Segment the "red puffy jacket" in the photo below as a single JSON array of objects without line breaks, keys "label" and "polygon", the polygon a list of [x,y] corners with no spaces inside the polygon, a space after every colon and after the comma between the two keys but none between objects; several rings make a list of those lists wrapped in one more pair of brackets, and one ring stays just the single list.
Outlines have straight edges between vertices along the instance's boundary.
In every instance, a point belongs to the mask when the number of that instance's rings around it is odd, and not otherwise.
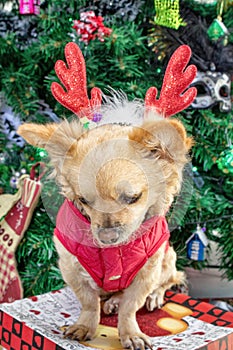
[{"label": "red puffy jacket", "polygon": [[153,217],[143,223],[143,225],[138,229],[134,235],[135,239],[123,244],[111,247],[99,247],[94,240],[91,232],[90,223],[79,211],[72,202],[66,199],[60,209],[57,216],[56,227],[54,233],[67,250],[76,257],[80,263],[96,282],[98,286],[109,292],[115,292],[127,288],[134,278],[137,273],[151,256],[153,255],[164,242],[169,240],[170,235],[165,217],[161,216]]}]

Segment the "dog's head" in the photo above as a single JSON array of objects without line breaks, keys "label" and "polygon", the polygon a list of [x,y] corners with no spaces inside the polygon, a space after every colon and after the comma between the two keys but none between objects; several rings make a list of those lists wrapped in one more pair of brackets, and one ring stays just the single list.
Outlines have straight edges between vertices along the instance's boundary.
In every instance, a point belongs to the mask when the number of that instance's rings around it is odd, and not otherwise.
[{"label": "dog's head", "polygon": [[192,144],[192,139],[188,137],[182,124],[174,119],[170,120],[162,118],[171,116],[187,107],[194,100],[196,93],[196,88],[187,88],[192,81],[196,73],[196,68],[191,65],[185,69],[191,54],[190,48],[184,45],[177,49],[171,58],[167,67],[163,84],[159,99],[156,99],[157,89],[152,86],[146,93],[145,104],[137,101],[130,102],[120,93],[113,95],[101,108],[101,91],[94,87],[91,92],[91,100],[88,99],[86,88],[85,63],[81,51],[75,43],[68,43],[65,49],[65,53],[68,64],[68,69],[63,61],[57,61],[55,69],[66,90],[59,84],[54,82],[51,87],[54,97],[65,106],[81,117],[86,116],[90,119],[97,115],[102,115],[102,121],[94,128],[86,131],[77,119],[69,123],[65,120],[59,124],[38,125],[26,124],[20,126],[18,133],[33,145],[45,148],[49,154],[64,195],[75,203],[78,208],[90,219],[93,236],[101,244],[106,245],[119,244],[128,240],[145,220],[155,215],[164,215],[173,201],[174,195],[179,191],[182,179],[182,170],[187,160],[187,155]]},{"label": "dog's head", "polygon": [[103,125],[84,132],[81,124],[77,119],[70,122],[64,121],[59,124],[38,125],[32,124],[24,124],[19,127],[18,133],[32,145],[44,148],[48,151],[64,196],[73,201],[90,219],[92,232],[95,239],[105,245],[118,244],[129,239],[144,220],[154,215],[164,215],[171,203],[175,194],[179,191],[182,178],[182,170],[187,160],[187,155],[192,143],[192,139],[188,137],[182,124],[176,120],[157,119],[159,120],[144,123],[141,127],[126,126],[111,124]]}]

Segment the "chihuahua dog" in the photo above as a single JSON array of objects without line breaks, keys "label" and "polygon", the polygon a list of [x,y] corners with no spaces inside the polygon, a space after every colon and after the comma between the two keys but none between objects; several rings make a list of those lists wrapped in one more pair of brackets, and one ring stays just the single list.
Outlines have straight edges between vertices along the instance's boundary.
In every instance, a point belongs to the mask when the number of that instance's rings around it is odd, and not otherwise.
[{"label": "chihuahua dog", "polygon": [[[79,319],[65,331],[65,337],[82,341],[93,338],[100,319],[101,300],[104,300],[103,309],[106,314],[118,312],[118,331],[123,348],[143,350],[147,347],[151,348],[151,339],[139,329],[136,319],[136,312],[145,304],[149,311],[162,306],[165,291],[174,285],[184,283],[184,273],[176,270],[176,253],[169,243],[169,231],[165,216],[175,196],[181,188],[183,167],[189,160],[188,154],[193,142],[187,135],[184,126],[176,119],[165,118],[188,106],[195,97],[195,88],[189,88],[184,94],[180,95],[195,77],[195,66],[190,66],[183,71],[190,57],[190,49],[186,46],[182,46],[175,52],[168,65],[160,98],[156,100],[156,88],[150,88],[147,93],[145,103],[138,101],[129,102],[123,94],[116,93],[110,98],[105,98],[105,104],[101,107],[99,102],[100,96],[99,90],[92,91],[92,100],[88,99],[84,91],[86,87],[84,61],[77,44],[69,43],[66,47],[67,69],[61,60],[54,68],[68,91],[64,91],[56,82],[52,87],[52,92],[59,101],[77,114],[87,115],[90,123],[88,131],[77,117],[69,122],[65,120],[57,124],[38,125],[27,123],[20,126],[18,132],[29,144],[47,149],[57,180],[60,184],[65,200],[58,213],[54,238],[55,245],[59,255],[59,264],[64,280],[72,289],[83,306]],[[79,93],[75,94],[72,86],[74,71],[79,74],[78,85]],[[100,117],[95,126],[94,116]],[[170,89],[175,80],[177,87]],[[174,70],[178,60],[180,66]],[[85,114],[81,113],[85,106]]]}]

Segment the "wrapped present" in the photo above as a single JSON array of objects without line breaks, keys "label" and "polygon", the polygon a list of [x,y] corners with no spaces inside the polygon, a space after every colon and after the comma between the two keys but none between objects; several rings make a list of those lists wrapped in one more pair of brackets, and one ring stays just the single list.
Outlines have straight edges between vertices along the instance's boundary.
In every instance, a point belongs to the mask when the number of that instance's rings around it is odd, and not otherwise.
[{"label": "wrapped present", "polygon": [[[101,323],[98,328],[94,339],[84,343],[63,338],[63,331],[76,320],[80,313],[81,305],[70,288],[66,288],[41,295],[12,302],[0,304],[0,344],[5,349],[41,350],[102,349],[110,350],[117,349],[122,349],[118,336],[117,327],[117,315],[106,315],[102,314]],[[149,312],[144,309],[138,310],[137,319],[141,329],[152,337],[153,350],[179,349],[190,350],[200,349],[211,350],[233,349],[233,313],[219,308],[211,304],[194,299],[186,295],[172,292],[166,292],[166,301],[162,309]]]}]

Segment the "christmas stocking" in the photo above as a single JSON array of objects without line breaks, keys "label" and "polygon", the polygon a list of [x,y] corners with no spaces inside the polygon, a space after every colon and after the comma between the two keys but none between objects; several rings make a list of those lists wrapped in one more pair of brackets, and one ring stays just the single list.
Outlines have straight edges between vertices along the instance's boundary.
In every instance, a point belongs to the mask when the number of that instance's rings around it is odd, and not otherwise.
[{"label": "christmas stocking", "polygon": [[37,204],[41,191],[42,186],[40,180],[43,175],[41,172],[39,176],[36,175],[38,168],[42,167],[44,170],[44,164],[40,163],[36,163],[31,170],[30,175],[24,175],[19,179],[18,186],[18,192],[14,195],[10,195],[8,194],[0,196],[0,275],[0,303],[5,302],[11,302],[23,297],[23,291],[20,279],[16,267],[15,252],[18,245],[23,236],[24,233],[28,227],[34,210]]}]

